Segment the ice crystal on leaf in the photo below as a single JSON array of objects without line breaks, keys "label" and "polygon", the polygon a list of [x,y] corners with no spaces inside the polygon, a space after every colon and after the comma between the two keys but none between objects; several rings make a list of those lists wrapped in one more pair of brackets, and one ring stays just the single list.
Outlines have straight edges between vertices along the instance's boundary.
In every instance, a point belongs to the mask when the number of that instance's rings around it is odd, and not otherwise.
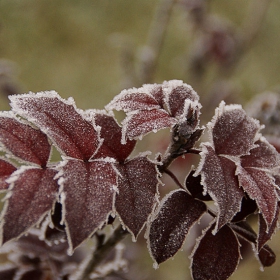
[{"label": "ice crystal on leaf", "polygon": [[40,221],[51,209],[54,203],[58,189],[58,185],[54,177],[57,171],[52,168],[48,168],[47,165],[50,154],[51,147],[45,134],[25,123],[20,121],[11,113],[2,113],[0,116],[0,141],[2,145],[9,154],[26,163],[32,164],[29,166],[22,166],[11,174],[13,167],[3,160],[1,165],[5,168],[1,172],[6,172],[10,173],[10,177],[4,182],[9,183],[9,192],[6,197],[6,201],[1,218],[1,230],[2,234],[1,241],[2,243],[19,236]]},{"label": "ice crystal on leaf", "polygon": [[[275,262],[275,255],[267,244],[276,230],[279,216],[280,178],[280,157],[277,151],[260,133],[262,127],[257,120],[249,117],[240,105],[226,105],[222,101],[208,127],[209,142],[201,143],[200,149],[194,147],[205,129],[198,126],[201,106],[198,95],[189,85],[177,80],[124,90],[106,106],[107,111],[91,109],[84,111],[77,108],[72,98],[65,100],[53,91],[10,96],[12,111],[0,113],[0,191],[6,193],[5,202],[0,221],[1,244],[15,238],[19,240],[3,245],[18,247],[22,257],[22,248],[34,242],[34,247],[28,255],[23,254],[27,264],[21,259],[15,264],[0,270],[0,278],[17,279],[42,279],[48,277],[68,279],[71,273],[57,259],[53,260],[53,254],[74,254],[79,246],[90,237],[95,236],[97,260],[102,252],[104,246],[112,246],[128,231],[135,242],[145,225],[148,248],[156,266],[174,256],[182,247],[187,235],[192,227],[199,222],[204,213],[213,218],[210,224],[206,225],[191,254],[191,269],[194,280],[212,279],[227,280],[237,267],[240,259],[240,244],[252,244],[257,258],[263,267],[269,266]],[[136,145],[136,141],[148,133],[155,132],[164,128],[171,128],[170,144],[164,155],[158,154],[154,160],[150,159],[146,151],[132,157],[131,154]],[[199,154],[201,158],[198,167],[191,169],[183,185],[168,167],[178,157],[189,153]],[[163,173],[167,173],[180,188],[166,193],[159,204],[159,179]],[[121,224],[108,239],[98,230],[114,222],[117,216]],[[246,220],[249,215],[257,215],[259,220],[257,235]],[[52,145],[61,153],[60,162],[49,162]],[[52,268],[45,272],[46,261],[53,265],[62,265],[63,270],[56,269],[60,276],[53,276]],[[126,115],[120,126],[114,117],[113,110],[123,110]],[[40,241],[37,235],[31,234],[35,227],[40,227]],[[204,201],[214,201],[214,209],[212,204],[207,205]],[[69,257],[60,258],[67,263]],[[31,253],[38,257],[30,258]]]},{"label": "ice crystal on leaf", "polygon": [[244,196],[244,191],[248,194],[250,199],[255,200],[269,228],[276,214],[276,207],[278,199],[276,192],[276,186],[270,170],[279,167],[279,156],[276,150],[267,142],[262,138],[259,132],[261,127],[257,121],[247,116],[245,112],[240,106],[234,105],[226,105],[222,102],[216,112],[212,122],[208,124],[210,136],[210,143],[202,143],[201,161],[195,175],[201,174],[205,193],[209,194],[217,204],[219,212],[216,226],[214,233],[225,224],[231,221],[240,209],[242,199]]},{"label": "ice crystal on leaf", "polygon": [[156,215],[149,226],[149,230],[148,241],[151,254],[156,263],[159,264],[174,256],[182,246],[187,234],[194,223],[198,221],[202,215],[206,210],[206,205],[203,203],[193,198],[184,190],[175,190],[166,196],[163,200],[158,210]]},{"label": "ice crystal on leaf", "polygon": [[111,101],[106,107],[108,111],[117,110],[122,110],[127,113],[127,117],[123,120],[123,138],[122,142],[124,142],[128,139],[138,139],[150,132],[155,132],[164,128],[172,127],[180,121],[185,120],[190,115],[190,111],[199,111],[201,107],[200,103],[198,102],[199,98],[197,94],[189,85],[185,84],[181,81],[175,80],[165,82],[161,85],[156,84],[152,85],[145,85],[139,89],[134,88],[129,90],[124,90]]},{"label": "ice crystal on leaf", "polygon": [[216,235],[211,234],[215,226],[216,225],[211,225],[208,229],[204,231],[203,235],[198,239],[195,249],[192,254],[191,259],[192,259],[191,266],[192,273],[193,279],[206,280],[210,279],[214,279],[225,280],[229,278],[231,274],[235,271],[238,265],[240,258],[240,252],[239,248],[240,246],[237,237],[233,231],[229,226],[225,225],[218,231]]}]

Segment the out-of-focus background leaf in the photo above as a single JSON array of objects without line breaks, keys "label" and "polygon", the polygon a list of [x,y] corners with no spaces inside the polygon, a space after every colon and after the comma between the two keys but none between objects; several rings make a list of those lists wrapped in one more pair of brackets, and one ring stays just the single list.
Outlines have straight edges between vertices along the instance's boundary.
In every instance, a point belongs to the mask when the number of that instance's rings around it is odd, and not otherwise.
[{"label": "out-of-focus background leaf", "polygon": [[[78,107],[85,109],[94,108],[101,109],[128,84],[125,73],[129,68],[124,67],[124,50],[128,50],[134,56],[136,73],[139,69],[139,61],[144,51],[154,14],[159,1],[153,0],[132,1],[122,0],[0,0],[0,110],[9,110],[7,94],[34,91],[55,90],[64,98],[74,97]],[[278,91],[280,78],[280,36],[280,2],[276,0],[262,2],[271,2],[261,23],[258,27],[257,36],[240,58],[231,72],[220,79],[217,75],[217,65],[211,64],[206,74],[200,79],[195,78],[189,65],[197,35],[192,32],[191,20],[184,2],[196,2],[181,0],[174,5],[160,54],[153,82],[160,82],[171,79],[181,79],[194,87],[205,102],[203,112],[212,116],[222,94],[218,90],[232,91],[229,100],[246,105],[247,101],[255,95],[267,90]],[[173,261],[169,260],[157,270],[153,270],[151,260],[148,254],[144,240],[140,238],[140,242],[132,245],[128,241],[129,256],[133,261],[126,279],[174,279],[178,280],[190,279],[189,262],[186,252],[179,252]],[[229,1],[213,0],[208,2],[209,13],[231,22],[235,29],[240,29],[254,23],[254,19],[262,8],[261,1],[245,1],[241,0]],[[230,279],[279,279],[280,271],[279,259],[270,269],[260,272],[258,263],[251,254]],[[270,244],[276,255],[280,256],[279,233]],[[129,86],[141,86],[136,83]],[[252,13],[252,2],[255,6]]]}]

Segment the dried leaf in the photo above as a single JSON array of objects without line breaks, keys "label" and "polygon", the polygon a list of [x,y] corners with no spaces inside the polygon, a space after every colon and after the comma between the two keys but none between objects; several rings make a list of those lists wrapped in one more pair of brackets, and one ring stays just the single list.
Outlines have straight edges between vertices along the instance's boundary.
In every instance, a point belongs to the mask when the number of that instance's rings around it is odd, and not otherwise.
[{"label": "dried leaf", "polygon": [[208,125],[215,151],[218,155],[222,154],[234,156],[239,156],[249,154],[250,150],[254,147],[254,143],[257,137],[257,133],[260,129],[259,122],[247,116],[245,112],[240,105],[226,105],[222,101],[220,105],[216,110],[215,115],[211,122]]},{"label": "dried leaf", "polygon": [[100,144],[98,132],[91,121],[86,120],[82,112],[77,110],[73,100],[63,100],[54,90],[49,92],[33,93],[11,96],[10,97],[12,107],[15,112],[37,125],[41,130],[47,134],[62,154],[75,158],[85,160],[89,160],[97,150]]},{"label": "dried leaf", "polygon": [[51,147],[49,143],[46,135],[39,130],[19,121],[12,113],[5,112],[0,114],[0,141],[6,149],[19,159],[25,161],[34,163],[40,166],[45,167],[47,164],[50,154]]},{"label": "dried leaf", "polygon": [[1,220],[2,220],[1,226],[2,232],[2,243],[4,243],[11,239],[15,238],[21,235],[44,218],[47,212],[50,211],[56,199],[56,194],[58,190],[58,186],[56,180],[53,179],[57,172],[52,169],[43,169],[27,167],[22,167],[14,173],[10,180],[13,180],[11,194],[9,194],[9,198],[3,211]]},{"label": "dried leaf", "polygon": [[226,225],[219,230],[215,235],[211,234],[215,226],[216,225],[212,225],[211,227],[204,231],[203,235],[199,238],[192,254],[192,261],[191,265],[193,280],[205,280],[214,279],[225,280],[229,278],[236,269],[239,263],[240,257],[240,248],[238,240],[236,236],[229,226]]},{"label": "dried leaf", "polygon": [[117,183],[117,174],[111,162],[101,161],[84,162],[76,160],[68,160],[62,167],[60,174],[61,178],[58,183],[62,185],[61,201],[63,208],[63,221],[66,226],[66,230],[69,241],[69,252],[72,253],[75,248],[92,234],[106,222],[109,215],[113,210],[113,204]]},{"label": "dried leaf", "polygon": [[155,164],[147,158],[143,156],[139,156],[129,161],[122,165],[117,165],[121,175],[118,178],[118,187],[119,191],[116,197],[116,209],[124,226],[132,233],[134,239],[136,239],[138,235],[146,223],[148,218],[155,206],[157,196],[159,180],[158,179],[158,173]]},{"label": "dried leaf", "polygon": [[163,200],[157,214],[152,221],[150,225],[148,242],[151,254],[156,263],[159,264],[167,260],[168,258],[173,257],[182,246],[188,232],[195,222],[197,222],[206,210],[206,206],[204,203],[194,199],[184,190],[175,190],[166,196]]},{"label": "dried leaf", "polygon": [[218,213],[217,222],[216,226],[215,231],[219,229],[224,225],[232,220],[236,213],[240,211],[241,203],[244,194],[242,190],[239,186],[238,180],[235,174],[236,166],[234,162],[227,158],[217,155],[212,147],[208,144],[204,144],[202,147],[202,152],[201,154],[202,158],[198,168],[195,175],[201,174],[203,184],[205,193],[208,193],[216,203],[218,207]]}]

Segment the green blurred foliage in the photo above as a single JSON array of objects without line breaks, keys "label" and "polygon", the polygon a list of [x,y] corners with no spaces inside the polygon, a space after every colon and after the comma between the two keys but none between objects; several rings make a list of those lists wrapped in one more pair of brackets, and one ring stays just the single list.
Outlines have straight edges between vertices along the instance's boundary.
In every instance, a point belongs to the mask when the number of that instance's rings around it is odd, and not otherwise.
[{"label": "green blurred foliage", "polygon": [[[34,91],[56,90],[63,98],[74,97],[78,107],[85,109],[92,108],[102,109],[111,99],[123,89],[124,79],[120,59],[123,48],[130,46],[135,56],[136,66],[143,47],[146,43],[150,27],[158,2],[154,0],[131,1],[121,0],[0,0],[0,80],[8,79],[9,84],[15,87],[15,91],[19,93]],[[279,55],[280,39],[280,1],[273,0],[258,31],[258,35],[247,52],[243,55],[232,73],[225,78],[238,90],[232,99],[245,104],[248,99],[265,90],[279,90],[280,59]],[[215,75],[215,66],[211,66],[206,78],[198,82],[193,80],[188,64],[193,38],[189,16],[179,0],[172,13],[153,82],[160,82],[171,79],[182,79],[194,87],[203,98],[204,93],[217,79]],[[144,239],[140,237],[140,242],[132,245],[130,241],[127,241],[130,258],[134,261],[131,265],[131,272],[127,274],[127,279],[142,280],[146,279],[177,280],[190,279],[188,252],[179,252],[175,257],[174,261],[170,260],[160,266],[159,270],[153,270]],[[211,12],[232,22],[235,27],[242,28],[248,16],[249,2],[241,0],[231,1],[211,0],[208,7]],[[259,265],[252,255],[242,263],[231,279],[279,279],[279,260],[264,272],[259,271]],[[7,95],[3,94],[0,97],[0,110],[9,110]],[[279,237],[275,237],[270,245],[280,257]],[[202,104],[206,110],[211,110],[210,115],[214,115],[212,108],[209,104]],[[3,71],[3,64],[8,65]],[[219,91],[212,94],[219,95]]]}]

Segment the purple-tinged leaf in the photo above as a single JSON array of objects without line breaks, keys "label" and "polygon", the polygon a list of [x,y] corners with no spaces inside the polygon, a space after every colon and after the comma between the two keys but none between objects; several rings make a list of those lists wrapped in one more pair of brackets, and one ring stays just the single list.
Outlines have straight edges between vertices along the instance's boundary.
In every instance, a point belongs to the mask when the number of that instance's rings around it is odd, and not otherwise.
[{"label": "purple-tinged leaf", "polygon": [[244,196],[242,200],[241,206],[241,210],[234,216],[231,222],[237,223],[235,222],[240,222],[246,219],[246,217],[256,212],[257,210],[257,206],[256,202],[248,197]]},{"label": "purple-tinged leaf", "polygon": [[185,190],[175,190],[166,196],[163,200],[157,214],[150,225],[149,232],[149,240],[148,242],[151,254],[156,263],[159,264],[174,256],[176,253],[182,246],[185,240],[187,234],[195,222],[197,222],[206,210],[206,206],[203,202],[193,199]]},{"label": "purple-tinged leaf", "polygon": [[277,228],[277,225],[279,217],[279,207],[277,207],[277,211],[274,219],[271,225],[267,231],[267,225],[264,219],[262,214],[259,214],[259,231],[257,243],[257,248],[259,252],[266,242],[270,240],[272,236],[275,232]]},{"label": "purple-tinged leaf", "polygon": [[163,90],[166,95],[167,99],[167,106],[170,112],[171,116],[175,117],[179,117],[184,113],[186,100],[193,101],[198,101],[199,97],[196,92],[192,89],[192,87],[178,80],[172,80],[163,83]]},{"label": "purple-tinged leaf", "polygon": [[254,143],[258,146],[254,148],[250,151],[250,154],[245,156],[241,157],[241,163],[242,167],[246,168],[249,167],[267,169],[269,170],[279,166],[280,164],[280,158],[279,154],[274,147],[265,140],[265,138],[261,138],[263,139],[256,141],[256,143]]},{"label": "purple-tinged leaf", "polygon": [[134,239],[136,239],[138,235],[146,223],[149,216],[155,207],[158,193],[158,172],[155,163],[151,162],[148,158],[141,156],[142,157],[137,157],[129,161],[122,165],[117,165],[121,175],[118,178],[118,187],[119,191],[116,197],[116,201],[115,203],[116,209],[124,226],[132,233]]},{"label": "purple-tinged leaf", "polygon": [[114,198],[117,186],[117,174],[111,162],[103,161],[96,161],[86,162],[75,160],[70,160],[62,165],[62,169],[59,174],[61,177],[58,183],[62,185],[61,201],[63,208],[63,222],[66,226],[66,230],[69,241],[69,252],[72,253],[74,249],[78,246],[98,229],[106,222],[109,215],[113,210],[113,206]]},{"label": "purple-tinged leaf", "polygon": [[203,185],[201,183],[201,175],[199,175],[195,177],[193,176],[195,172],[196,171],[192,170],[187,177],[185,181],[185,185],[187,189],[191,194],[193,197],[203,201],[211,201],[212,199],[209,194],[204,195],[203,193],[204,193]]},{"label": "purple-tinged leaf", "polygon": [[240,257],[240,246],[238,240],[236,236],[230,227],[226,225],[223,227],[214,235],[212,233],[215,225],[212,225],[211,227],[204,231],[203,235],[199,238],[192,254],[192,261],[191,265],[193,280],[205,280],[214,279],[225,280],[229,278],[236,269],[239,263]]},{"label": "purple-tinged leaf", "polygon": [[2,243],[4,243],[23,234],[30,228],[39,222],[45,217],[46,213],[50,211],[57,197],[58,187],[56,180],[53,179],[57,172],[52,169],[43,169],[22,167],[14,173],[10,180],[12,181],[12,189],[3,211],[1,220],[2,220],[1,228],[2,232]]},{"label": "purple-tinged leaf", "polygon": [[38,126],[42,131],[46,133],[60,151],[67,156],[84,160],[89,160],[97,150],[100,144],[99,134],[93,123],[85,118],[82,112],[77,110],[73,100],[64,100],[55,91],[49,91],[51,92],[32,93],[13,96],[10,96],[11,106],[16,113],[26,118]]},{"label": "purple-tinged leaf", "polygon": [[211,122],[208,125],[215,150],[218,155],[222,154],[234,156],[239,156],[249,154],[250,150],[254,147],[254,143],[256,139],[258,131],[260,130],[260,126],[258,121],[247,116],[245,112],[240,105],[226,105],[222,101],[220,105],[216,110],[215,115]]},{"label": "purple-tinged leaf", "polygon": [[258,254],[258,258],[263,267],[268,267],[274,264],[276,260],[276,256],[272,249],[266,244],[260,249],[260,250]]},{"label": "purple-tinged leaf", "polygon": [[95,114],[95,124],[101,127],[100,137],[104,140],[98,152],[95,156],[95,158],[109,157],[114,158],[120,162],[124,162],[125,160],[130,154],[133,150],[135,146],[136,142],[135,140],[127,140],[126,144],[121,144],[122,130],[113,117],[103,114]]},{"label": "purple-tinged leaf", "polygon": [[235,174],[236,167],[235,163],[227,158],[220,156],[218,156],[210,145],[204,144],[202,147],[202,152],[201,154],[202,158],[198,168],[195,175],[201,174],[202,179],[201,183],[203,184],[204,188],[204,193],[208,193],[216,203],[218,207],[218,213],[217,222],[215,230],[216,231],[224,225],[232,220],[236,213],[240,211],[241,203],[244,194],[242,190],[239,186],[237,177]]},{"label": "purple-tinged leaf", "polygon": [[0,279],[7,280],[14,280],[14,276],[16,275],[17,269],[16,267],[8,267],[6,268],[5,266],[1,265],[0,272]]},{"label": "purple-tinged leaf", "polygon": [[44,167],[46,166],[50,155],[51,146],[48,141],[47,136],[39,130],[19,121],[12,113],[0,113],[0,141],[8,151],[18,158],[24,161],[31,162]]},{"label": "purple-tinged leaf", "polygon": [[44,275],[43,270],[39,269],[33,269],[35,270],[30,270],[23,273],[19,279],[20,280],[42,280],[47,279],[49,278],[45,278]]},{"label": "purple-tinged leaf", "polygon": [[240,165],[238,168],[238,177],[240,184],[249,196],[251,199],[255,200],[261,213],[262,213],[264,219],[267,225],[267,229],[271,227],[275,218],[277,211],[278,196],[276,190],[276,186],[274,182],[274,178],[269,174],[266,171],[253,168],[242,168]]},{"label": "purple-tinged leaf", "polygon": [[5,190],[9,187],[9,185],[6,181],[14,171],[16,171],[17,168],[15,166],[4,159],[2,158],[0,158],[0,191]]},{"label": "purple-tinged leaf", "polygon": [[234,224],[230,224],[230,226],[234,231],[234,232],[238,234],[238,236],[250,243],[254,244],[254,246],[256,245],[257,237],[257,235],[250,225],[246,222],[242,221]]},{"label": "purple-tinged leaf", "polygon": [[106,106],[106,109],[110,111],[114,109],[119,111],[121,110],[125,112],[129,112],[139,110],[146,110],[157,109],[161,108],[154,96],[152,96],[149,92],[154,88],[149,85],[144,85],[143,87],[136,89],[138,88],[127,89],[129,90],[123,90],[119,95],[115,96],[113,100]]},{"label": "purple-tinged leaf", "polygon": [[146,85],[142,86],[147,88],[149,93],[154,97],[161,108],[164,108],[165,102],[165,98],[163,90],[161,85],[156,84],[152,84],[150,85]]},{"label": "purple-tinged leaf", "polygon": [[[153,109],[155,110],[141,111],[136,111],[128,115],[126,119],[123,122],[123,134],[130,139],[134,139],[141,138],[146,134],[153,131],[154,132],[164,128],[171,127],[177,123],[176,119],[170,116],[165,110],[161,109]],[[124,139],[121,141],[124,142]]]}]

